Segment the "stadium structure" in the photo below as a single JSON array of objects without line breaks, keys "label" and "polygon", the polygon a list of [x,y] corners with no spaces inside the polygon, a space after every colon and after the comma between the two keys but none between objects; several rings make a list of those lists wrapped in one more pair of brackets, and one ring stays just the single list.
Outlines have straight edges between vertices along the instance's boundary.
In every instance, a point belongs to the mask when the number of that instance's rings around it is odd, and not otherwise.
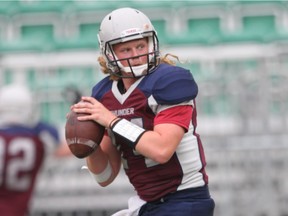
[{"label": "stadium structure", "polygon": [[[102,18],[111,10],[121,7],[133,7],[142,11],[150,17],[157,31],[162,54],[171,53],[178,56],[182,65],[190,69],[199,85],[198,106],[198,131],[202,137],[207,156],[211,193],[216,203],[215,216],[288,216],[287,204],[288,200],[288,140],[288,4],[287,0],[277,1],[242,1],[238,0],[222,1],[171,1],[129,0],[125,1],[75,0],[50,1],[38,0],[26,0],[4,1],[0,0],[0,86],[13,82],[26,83],[33,91],[41,108],[41,118],[63,128],[70,104],[68,88],[89,95],[93,85],[103,77],[98,66],[97,59],[99,52],[97,33]],[[51,215],[68,216],[107,216],[120,209],[127,208],[127,199],[135,193],[123,173],[108,188],[102,188],[96,184],[87,171],[80,169],[86,161],[74,158],[56,160],[49,158],[39,178],[29,216]]]}]

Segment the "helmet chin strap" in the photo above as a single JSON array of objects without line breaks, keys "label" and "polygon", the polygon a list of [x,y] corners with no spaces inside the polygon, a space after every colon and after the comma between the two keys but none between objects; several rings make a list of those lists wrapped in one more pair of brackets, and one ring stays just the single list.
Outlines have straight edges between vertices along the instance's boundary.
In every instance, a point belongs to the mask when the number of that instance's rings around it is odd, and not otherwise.
[{"label": "helmet chin strap", "polygon": [[144,72],[147,73],[148,64],[147,63],[139,66],[129,67],[125,67],[120,63],[118,63],[120,67],[124,72],[128,73],[132,73],[134,74],[133,78],[134,76],[137,77],[142,76]]}]

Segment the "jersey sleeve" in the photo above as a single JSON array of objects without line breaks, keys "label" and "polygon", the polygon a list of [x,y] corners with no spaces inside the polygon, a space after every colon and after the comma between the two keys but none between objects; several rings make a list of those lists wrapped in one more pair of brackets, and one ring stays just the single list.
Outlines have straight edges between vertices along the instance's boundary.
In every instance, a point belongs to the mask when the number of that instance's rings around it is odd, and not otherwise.
[{"label": "jersey sleeve", "polygon": [[186,132],[188,131],[190,122],[192,117],[193,107],[189,105],[182,105],[180,106],[174,106],[170,108],[166,109],[162,111],[157,114],[154,120],[154,125],[160,124],[163,123],[170,123],[178,125],[184,128]]},{"label": "jersey sleeve", "polygon": [[158,104],[176,104],[195,99],[198,93],[198,87],[190,71],[180,67],[170,67],[169,71],[165,71],[165,75],[163,72],[163,76],[159,77],[155,83],[153,89],[153,96],[155,100],[156,100]]}]

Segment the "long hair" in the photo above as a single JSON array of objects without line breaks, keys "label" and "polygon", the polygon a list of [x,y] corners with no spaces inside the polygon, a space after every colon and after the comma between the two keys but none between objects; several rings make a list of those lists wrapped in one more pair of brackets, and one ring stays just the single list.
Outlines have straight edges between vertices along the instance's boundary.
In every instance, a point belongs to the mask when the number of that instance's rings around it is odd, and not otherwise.
[{"label": "long hair", "polygon": [[[114,80],[118,80],[121,78],[117,76],[110,73],[110,69],[107,67],[107,63],[104,56],[102,55],[98,57],[98,61],[100,66],[101,71],[105,74],[110,74],[110,79]],[[162,56],[160,59],[160,63],[164,63],[172,65],[176,65],[176,61],[171,59],[171,57],[179,61],[179,60],[178,56],[173,55],[168,53],[169,54],[165,54],[163,58]]]}]

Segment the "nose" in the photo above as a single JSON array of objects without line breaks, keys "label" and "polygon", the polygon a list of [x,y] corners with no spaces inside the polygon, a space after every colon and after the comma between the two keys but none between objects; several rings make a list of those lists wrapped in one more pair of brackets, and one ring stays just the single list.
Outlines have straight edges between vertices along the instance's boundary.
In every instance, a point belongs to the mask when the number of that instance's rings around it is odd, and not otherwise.
[{"label": "nose", "polygon": [[142,64],[141,56],[139,56],[139,54],[137,50],[138,49],[133,49],[132,52],[131,62],[133,65],[137,65]]},{"label": "nose", "polygon": [[131,55],[132,53],[132,58],[140,58],[138,56],[139,54],[137,49],[135,47],[134,49],[133,47],[132,51]]}]

